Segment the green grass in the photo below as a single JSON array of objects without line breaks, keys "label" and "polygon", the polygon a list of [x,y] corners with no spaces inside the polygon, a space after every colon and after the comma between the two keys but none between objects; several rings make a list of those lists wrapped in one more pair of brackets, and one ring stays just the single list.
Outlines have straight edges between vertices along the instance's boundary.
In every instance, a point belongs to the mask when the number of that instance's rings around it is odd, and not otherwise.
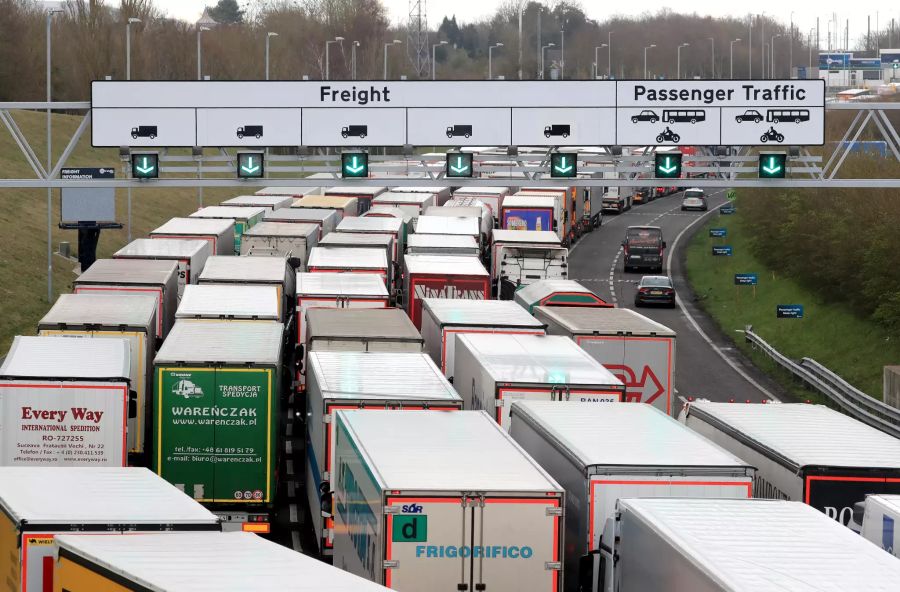
[{"label": "green grass", "polygon": [[[800,398],[811,398],[810,394],[791,381],[787,373],[759,352],[754,351],[736,331],[752,324],[754,331],[784,354],[793,359],[810,357],[823,364],[869,395],[881,399],[883,366],[897,363],[900,358],[900,339],[873,322],[858,316],[847,305],[824,301],[820,295],[799,285],[790,278],[775,274],[750,253],[748,236],[742,225],[739,207],[734,216],[715,215],[694,237],[687,250],[687,274],[702,307],[753,361]],[[777,304],[804,304],[804,319],[776,319]],[[755,273],[760,276],[755,296],[751,286],[734,287],[734,273]],[[733,257],[713,257],[710,252],[713,243],[728,244],[733,246]],[[729,232],[726,239],[708,237],[708,227],[726,227]]]}]

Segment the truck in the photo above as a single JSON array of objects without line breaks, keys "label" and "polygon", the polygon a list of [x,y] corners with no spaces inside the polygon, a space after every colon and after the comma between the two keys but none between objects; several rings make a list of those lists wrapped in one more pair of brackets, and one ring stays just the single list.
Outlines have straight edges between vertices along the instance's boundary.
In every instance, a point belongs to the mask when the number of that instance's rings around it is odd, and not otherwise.
[{"label": "truck", "polygon": [[234,228],[235,224],[233,220],[217,219],[174,218],[149,233],[150,239],[197,239],[206,240],[210,245],[210,255],[223,255],[234,254],[234,239],[235,233]]},{"label": "truck", "polygon": [[562,213],[558,211],[558,196],[554,195],[534,194],[517,194],[506,196],[501,207],[499,225],[500,229],[517,230],[526,230],[549,231],[555,232],[562,239],[559,228],[559,219]]},{"label": "truck", "polygon": [[264,129],[263,125],[245,125],[237,128],[236,133],[238,139],[242,139],[247,136],[251,136],[260,139],[263,135]]},{"label": "truck", "polygon": [[[257,190],[253,195],[262,196],[282,196],[289,197],[293,200],[298,199],[306,195],[321,195],[324,189],[323,187],[307,186],[270,186]],[[316,173],[307,177],[309,179],[317,178],[326,179],[333,179],[332,175]]]},{"label": "truck", "polygon": [[636,271],[644,269],[661,274],[664,268],[664,254],[666,247],[661,228],[653,226],[628,226],[626,231],[622,246],[623,271],[627,273],[632,270]]},{"label": "truck", "polygon": [[504,300],[513,300],[516,290],[542,280],[568,279],[568,249],[562,246],[558,234],[548,231],[522,231],[498,229],[494,233],[491,248],[491,273],[497,298]]},{"label": "truck", "polygon": [[0,465],[19,466],[126,466],[128,461],[128,418],[136,415],[135,397],[130,385],[131,364],[129,342],[123,338],[91,339],[74,339],[61,336],[16,336],[0,370]]},{"label": "truck", "polygon": [[[565,246],[571,245],[578,240],[582,233],[583,201],[579,203],[579,193],[586,196],[586,189],[580,189],[576,186],[548,187],[527,187],[522,187],[518,195],[523,196],[550,196],[554,198],[554,210],[555,230]],[[542,230],[551,230],[549,227]]]},{"label": "truck", "polygon": [[853,418],[821,405],[801,404],[737,404],[696,401],[686,405],[678,418],[687,425],[757,468],[754,484],[754,497],[803,501],[843,525],[850,525],[856,503],[864,501],[867,494],[900,494],[900,441]]},{"label": "truck", "polygon": [[611,592],[740,592],[748,590],[892,590],[900,577],[900,562],[847,529],[841,527],[802,503],[779,500],[745,499],[717,499],[630,498],[619,500],[616,517],[608,521],[601,540],[600,579],[581,590]]},{"label": "truck", "polygon": [[73,292],[77,294],[113,294],[130,296],[148,294],[155,297],[157,309],[156,320],[156,337],[158,342],[165,338],[173,323],[178,301],[178,263],[174,261],[148,260],[99,259],[73,281]]},{"label": "truck", "polygon": [[158,127],[149,125],[138,125],[140,126],[133,127],[131,131],[131,136],[134,140],[140,137],[144,138],[144,137],[152,139],[156,138],[158,134]]},{"label": "truck", "polygon": [[422,321],[422,303],[424,298],[459,298],[473,300],[489,300],[491,296],[490,277],[483,265],[475,258],[463,256],[408,255],[404,258],[403,295],[403,305],[417,329],[421,329]]},{"label": "truck", "polygon": [[275,285],[256,285],[201,284],[188,286],[176,312],[176,319],[255,320],[281,321],[281,309],[282,305],[279,290]]},{"label": "truck", "polygon": [[462,235],[424,234],[414,234],[408,236],[406,253],[412,255],[438,255],[461,256],[480,257],[481,251],[478,243],[474,237]]},{"label": "truck", "polygon": [[153,471],[220,516],[230,529],[241,529],[244,523],[253,523],[264,532],[268,531],[277,491],[277,461],[281,448],[281,404],[287,390],[282,380],[282,348],[284,327],[280,322],[268,321],[211,320],[182,319],[178,321],[155,357],[154,438]]},{"label": "truck", "polygon": [[861,526],[861,535],[868,540],[896,557],[900,557],[900,530],[896,526],[900,519],[900,495],[871,494],[867,496],[864,505],[864,513]]},{"label": "truck", "polygon": [[625,188],[614,186],[606,188],[601,197],[601,212],[622,213],[629,210],[633,207],[633,195]]},{"label": "truck", "polygon": [[564,405],[548,401],[516,401],[511,408],[510,436],[559,483],[564,484],[566,491],[565,523],[567,544],[564,559],[566,590],[579,591],[579,582],[585,584],[596,580],[594,561],[599,557],[601,532],[608,519],[614,518],[617,499],[634,497],[723,498],[747,498],[751,496],[754,468],[681,424],[673,418],[651,407],[621,404],[598,405],[575,401]]},{"label": "truck", "polygon": [[516,304],[508,301],[488,300],[476,300],[441,298],[424,298],[422,308],[422,333],[425,349],[447,378],[452,382],[455,362],[456,336],[471,333],[520,333],[538,335],[545,335],[545,325],[529,314]]},{"label": "truck", "polygon": [[138,463],[145,460],[144,456],[148,451],[148,432],[150,425],[150,403],[152,379],[152,363],[156,340],[156,299],[150,295],[61,294],[49,311],[38,323],[38,335],[54,337],[109,338],[127,340],[129,352],[129,389],[134,392],[134,413],[128,413],[126,446],[130,460]]},{"label": "truck", "polygon": [[448,138],[458,137],[462,136],[468,139],[473,135],[473,126],[466,124],[456,124],[447,127],[446,134]]},{"label": "truck", "polygon": [[359,215],[360,208],[358,198],[341,195],[322,195],[308,194],[294,201],[291,207],[296,208],[327,210],[331,210],[338,213],[338,224],[344,217],[350,217]]},{"label": "truck", "polygon": [[292,295],[294,293],[296,276],[285,257],[244,257],[217,256],[210,257],[200,277],[199,285],[273,285],[278,291],[280,321],[289,327],[293,324],[294,306]]},{"label": "truck", "polygon": [[410,192],[388,191],[377,196],[373,200],[373,205],[386,205],[396,207],[402,210],[411,216],[414,222],[428,207],[438,205],[437,200],[437,195],[434,193]]},{"label": "truck", "polygon": [[347,126],[343,126],[341,132],[341,136],[346,139],[351,136],[358,137],[364,139],[368,132],[368,125],[349,125]]},{"label": "truck", "polygon": [[281,208],[265,214],[263,221],[267,222],[286,223],[313,224],[318,227],[318,239],[320,240],[330,232],[334,231],[340,218],[339,214],[333,210],[304,208],[291,208]]},{"label": "truck", "polygon": [[[93,467],[49,466],[27,467],[0,466],[0,556],[0,570],[4,575],[4,590],[11,592],[41,591],[58,589],[59,567],[56,561],[60,539],[65,536],[71,539],[111,539],[118,542],[118,537],[101,535],[148,533],[166,533],[167,537],[183,531],[221,531],[218,518],[189,497],[145,468],[129,467]],[[110,588],[88,588],[94,590]]]},{"label": "truck", "polygon": [[402,221],[401,233],[404,244],[407,242],[412,230],[412,225],[414,218],[411,214],[397,207],[390,205],[374,204],[362,217],[381,217],[396,218]]},{"label": "truck", "polygon": [[555,307],[594,307],[613,308],[612,304],[608,303],[577,281],[565,279],[556,279],[552,280],[540,280],[525,287],[515,293],[514,301],[532,314],[536,306]]},{"label": "truck", "polygon": [[242,237],[245,231],[262,220],[267,208],[258,207],[218,206],[208,206],[190,214],[190,218],[217,219],[233,220],[234,224],[234,255],[239,255],[241,251],[241,245]]},{"label": "truck", "polygon": [[273,211],[290,207],[295,199],[294,197],[286,195],[266,195],[255,194],[238,196],[222,201],[219,205],[227,207],[261,207],[267,210],[266,214]]},{"label": "truck", "polygon": [[363,249],[374,249],[384,253],[389,262],[388,279],[388,284],[394,286],[399,276],[401,268],[399,263],[400,253],[396,252],[395,260],[395,249],[396,243],[393,235],[386,233],[365,233],[333,232],[327,236],[319,243],[319,247],[325,249],[340,248]]},{"label": "truck", "polygon": [[207,259],[213,254],[209,243],[201,239],[159,239],[140,238],[133,241],[113,254],[113,259],[144,259],[170,261],[175,261],[178,265],[177,285],[178,289],[178,300],[182,297],[185,286],[189,284],[196,284],[205,264]]},{"label": "truck", "polygon": [[304,588],[311,588],[319,592],[388,592],[388,589],[248,532],[215,533],[197,532],[168,534],[135,534],[127,536],[91,537],[64,535],[58,537],[59,550],[56,571],[57,588],[71,592],[94,592],[102,590],[137,590],[162,591],[214,589],[218,592],[245,592],[249,589],[297,592]]},{"label": "truck", "polygon": [[[482,252],[487,249],[486,238],[479,212],[472,207],[469,212],[455,210],[463,210],[459,208],[449,208],[445,206],[439,207],[430,207],[426,209],[427,214],[419,216],[415,225],[415,234],[432,234],[466,236],[471,236],[476,239]],[[436,214],[436,210],[442,211]]]},{"label": "truck", "polygon": [[[334,421],[335,441],[334,502],[335,514],[334,563],[352,573],[399,591],[430,592],[437,590],[464,590],[552,592],[563,588],[561,560],[565,543],[562,512],[566,500],[562,488],[484,412],[376,411],[337,410]],[[398,462],[398,443],[412,443],[403,447],[402,462]]]},{"label": "truck", "polygon": [[553,136],[561,136],[567,139],[571,132],[571,126],[568,124],[553,124],[544,127],[544,136],[548,139]]},{"label": "truck", "polygon": [[474,198],[483,202],[490,211],[495,221],[495,226],[500,214],[501,206],[506,196],[510,194],[510,187],[476,186],[467,186],[458,188],[453,191],[453,198]]},{"label": "truck", "polygon": [[404,221],[400,218],[392,217],[368,216],[361,216],[342,220],[335,230],[345,233],[370,234],[389,234],[393,236],[394,240],[392,255],[392,260],[399,266],[401,257],[405,250],[405,241],[406,237]]},{"label": "truck", "polygon": [[309,251],[319,244],[319,227],[315,224],[272,222],[265,219],[244,233],[241,249],[241,255],[286,258],[291,268],[295,270],[305,268]]},{"label": "truck", "polygon": [[494,220],[489,208],[485,204],[474,198],[455,198],[447,200],[443,206],[434,206],[427,208],[424,214],[428,216],[461,217],[467,217],[476,218],[479,222],[480,234],[478,238],[479,242],[486,250],[490,243],[494,226]]},{"label": "truck", "polygon": [[557,336],[514,334],[458,334],[456,341],[454,367],[454,381],[468,409],[488,411],[504,429],[509,430],[510,405],[517,400],[547,400],[563,404],[570,401],[584,401],[596,404],[622,401],[624,394],[624,384],[568,338]]},{"label": "truck", "polygon": [[367,186],[346,186],[330,187],[325,190],[324,195],[329,196],[352,197],[357,199],[357,216],[361,215],[367,211],[371,206],[374,198],[378,195],[387,191],[387,187]]},{"label": "truck", "polygon": [[674,392],[674,376],[676,332],[630,309],[619,308],[537,306],[533,310],[534,316],[547,325],[548,334],[565,336],[570,338],[621,380],[626,386],[625,400],[629,402],[648,403],[668,414],[673,414]]},{"label": "truck", "polygon": [[372,274],[380,278],[384,283],[390,294],[394,290],[393,278],[393,266],[386,249],[359,247],[354,248],[346,247],[320,247],[315,248],[311,251],[307,267],[309,272]]},{"label": "truck", "polygon": [[462,409],[463,401],[425,353],[325,351],[312,351],[307,356],[307,406],[308,458],[306,476],[306,490],[317,541],[322,552],[329,553],[333,547],[335,532],[333,498],[335,471],[335,411],[342,409],[362,409],[367,413],[388,409],[394,412],[427,409],[437,411],[457,411]]},{"label": "truck", "polygon": [[[398,186],[390,189],[400,193],[422,193],[435,195],[436,199],[436,206],[443,206],[452,196],[451,187],[447,186],[443,187],[431,186]],[[435,161],[436,164],[443,161],[445,157],[441,157],[440,161]]]}]

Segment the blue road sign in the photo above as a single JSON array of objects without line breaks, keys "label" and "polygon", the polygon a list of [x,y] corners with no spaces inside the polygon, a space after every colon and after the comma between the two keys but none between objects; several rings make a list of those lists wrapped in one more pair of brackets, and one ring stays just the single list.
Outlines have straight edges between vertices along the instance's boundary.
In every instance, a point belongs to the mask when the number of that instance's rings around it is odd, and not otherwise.
[{"label": "blue road sign", "polygon": [[781,304],[776,306],[776,318],[791,318],[800,319],[804,318],[804,307],[800,304]]},{"label": "blue road sign", "polygon": [[728,245],[724,245],[720,246],[712,246],[712,256],[733,256],[733,251],[732,246]]},{"label": "blue road sign", "polygon": [[709,237],[727,237],[727,228],[709,228]]},{"label": "blue road sign", "polygon": [[754,286],[758,284],[758,274],[754,273],[742,273],[734,275],[734,285],[747,285]]},{"label": "blue road sign", "polygon": [[720,214],[725,215],[731,215],[735,213],[736,209],[734,205],[732,204],[725,204],[727,205],[723,205],[720,209]]}]

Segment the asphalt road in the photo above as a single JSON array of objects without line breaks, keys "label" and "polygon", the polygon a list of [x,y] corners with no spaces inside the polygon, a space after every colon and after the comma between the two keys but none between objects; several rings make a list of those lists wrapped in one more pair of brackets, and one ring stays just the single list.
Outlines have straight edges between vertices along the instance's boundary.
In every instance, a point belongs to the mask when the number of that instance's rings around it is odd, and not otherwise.
[{"label": "asphalt road", "polygon": [[[782,391],[747,360],[696,305],[694,296],[683,277],[684,249],[694,231],[701,227],[703,212],[684,212],[680,210],[681,192],[634,207],[625,213],[604,215],[602,226],[577,242],[570,254],[569,277],[580,282],[603,298],[621,307],[634,308],[636,285],[642,274],[634,272],[624,273],[622,269],[621,245],[627,225],[653,225],[661,228],[668,247],[666,273],[673,278],[679,298],[679,306],[675,308],[640,307],[636,311],[676,331],[675,391],[679,397],[702,397],[717,401],[749,401],[758,403],[765,399],[784,400]],[[716,208],[726,202],[724,190],[716,190],[708,194],[710,209],[708,216],[719,216]],[[733,339],[742,339],[741,334],[734,334]]]}]

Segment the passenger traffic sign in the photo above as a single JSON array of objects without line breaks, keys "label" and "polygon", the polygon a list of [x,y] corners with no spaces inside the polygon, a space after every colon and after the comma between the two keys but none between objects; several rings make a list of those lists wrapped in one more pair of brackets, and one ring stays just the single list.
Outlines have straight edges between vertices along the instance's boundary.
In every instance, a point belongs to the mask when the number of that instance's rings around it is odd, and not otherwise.
[{"label": "passenger traffic sign", "polygon": [[563,153],[553,152],[551,156],[550,166],[551,178],[573,178],[577,176],[577,154],[573,153]]},{"label": "passenger traffic sign", "polygon": [[709,228],[709,237],[727,237],[727,228]]},{"label": "passenger traffic sign", "polygon": [[680,153],[657,153],[655,156],[655,178],[679,178],[681,174],[682,162],[682,154]]},{"label": "passenger traffic sign", "polygon": [[368,154],[365,152],[344,152],[341,154],[342,166],[342,178],[361,178],[368,177]]},{"label": "passenger traffic sign", "polygon": [[473,176],[473,153],[468,153],[454,152],[450,153],[448,152],[446,158],[446,176],[450,178],[469,178]]},{"label": "passenger traffic sign", "polygon": [[238,178],[260,178],[264,176],[264,153],[258,152],[251,152],[247,153],[238,153],[237,174]]},{"label": "passenger traffic sign", "polygon": [[800,319],[804,318],[804,306],[801,304],[780,304],[776,306],[776,318],[791,318]]},{"label": "passenger traffic sign", "polygon": [[734,285],[749,285],[754,286],[758,284],[758,274],[754,273],[742,273],[734,275]]},{"label": "passenger traffic sign", "polygon": [[759,178],[785,178],[786,174],[786,153],[769,153],[765,152],[759,154],[758,169],[758,174]]},{"label": "passenger traffic sign", "polygon": [[132,177],[139,179],[159,178],[158,153],[132,153],[131,159]]},{"label": "passenger traffic sign", "polygon": [[729,257],[733,255],[733,250],[732,246],[728,245],[724,245],[720,246],[712,246],[712,255],[715,256],[729,256]]}]

